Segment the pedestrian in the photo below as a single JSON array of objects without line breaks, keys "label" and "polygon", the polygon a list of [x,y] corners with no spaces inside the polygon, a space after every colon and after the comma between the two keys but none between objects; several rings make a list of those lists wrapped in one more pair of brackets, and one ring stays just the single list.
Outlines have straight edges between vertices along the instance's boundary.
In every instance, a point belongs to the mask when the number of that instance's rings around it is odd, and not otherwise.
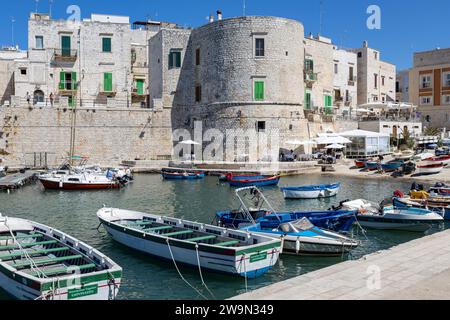
[{"label": "pedestrian", "polygon": [[50,93],[49,97],[50,101],[51,107],[53,107],[54,101],[54,97],[53,93]]},{"label": "pedestrian", "polygon": [[26,95],[27,104],[30,105],[30,104],[31,97],[28,91]]}]

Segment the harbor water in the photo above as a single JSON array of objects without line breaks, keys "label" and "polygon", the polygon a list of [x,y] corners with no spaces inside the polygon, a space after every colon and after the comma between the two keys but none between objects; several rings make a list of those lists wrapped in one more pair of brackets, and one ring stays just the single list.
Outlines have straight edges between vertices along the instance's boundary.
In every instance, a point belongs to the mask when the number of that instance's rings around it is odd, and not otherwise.
[{"label": "harbor water", "polygon": [[[183,281],[172,263],[159,260],[134,251],[113,241],[106,233],[103,228],[97,229],[99,222],[96,216],[97,210],[104,206],[128,209],[181,218],[206,223],[212,222],[215,211],[238,208],[238,203],[234,195],[234,190],[226,184],[219,183],[217,177],[208,177],[204,180],[192,181],[163,181],[159,175],[135,175],[135,182],[125,189],[117,190],[78,192],[45,191],[39,183],[10,193],[0,193],[0,211],[3,215],[33,220],[61,230],[93,246],[107,255],[123,267],[123,279],[118,299],[203,299]],[[342,185],[339,195],[335,198],[320,200],[285,200],[278,188],[263,188],[264,193],[276,210],[325,210],[343,200],[364,198],[378,203],[397,189],[408,191],[411,184],[389,179],[381,180],[338,178]],[[341,262],[343,258],[331,258],[282,256],[279,263],[267,274],[257,279],[247,281],[247,290],[252,290]],[[245,279],[212,273],[203,273],[205,282],[214,297],[202,285],[198,269],[181,268],[182,275],[192,284],[212,299],[223,299],[247,292]],[[384,249],[424,236],[424,234],[417,233],[382,231],[367,231],[366,236],[355,227],[354,236],[363,242],[348,258],[357,259],[367,254]],[[314,175],[281,178],[280,186],[336,182],[336,177],[318,174]],[[0,299],[9,299],[6,293],[0,290]]]}]

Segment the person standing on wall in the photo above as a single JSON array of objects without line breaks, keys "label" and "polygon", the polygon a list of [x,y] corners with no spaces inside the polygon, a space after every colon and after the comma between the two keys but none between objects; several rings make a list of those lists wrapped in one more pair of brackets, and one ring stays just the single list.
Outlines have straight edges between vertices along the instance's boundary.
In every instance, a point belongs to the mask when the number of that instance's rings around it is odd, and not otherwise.
[{"label": "person standing on wall", "polygon": [[26,95],[27,104],[30,105],[30,104],[31,97],[28,91]]},{"label": "person standing on wall", "polygon": [[52,92],[51,92],[49,96],[50,104],[52,108],[54,104],[54,96]]}]

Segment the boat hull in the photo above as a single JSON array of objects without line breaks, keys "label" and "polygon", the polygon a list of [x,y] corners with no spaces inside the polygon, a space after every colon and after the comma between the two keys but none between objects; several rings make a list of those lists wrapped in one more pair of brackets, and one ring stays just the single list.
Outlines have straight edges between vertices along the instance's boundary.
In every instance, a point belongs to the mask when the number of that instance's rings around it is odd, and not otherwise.
[{"label": "boat hull", "polygon": [[311,199],[326,198],[333,197],[337,195],[340,189],[340,185],[331,185],[328,187],[316,187],[310,188],[313,190],[306,190],[291,188],[283,188],[281,189],[286,199]]},{"label": "boat hull", "polygon": [[45,189],[54,190],[91,190],[114,189],[119,189],[120,187],[119,183],[114,182],[108,183],[74,183],[54,181],[40,178],[40,182],[41,182]]},{"label": "boat hull", "polygon": [[397,198],[393,198],[393,205],[398,208],[406,208],[411,207],[411,206],[416,208],[427,209],[437,213],[443,216],[445,220],[450,220],[450,204],[442,205],[436,202],[434,204],[433,201],[428,201],[423,203],[420,201],[409,200],[405,200]]},{"label": "boat hull", "polygon": [[397,170],[401,168],[403,163],[399,162],[397,163],[390,163],[382,164],[382,167],[383,171],[388,172],[392,172]]},{"label": "boat hull", "polygon": [[440,173],[443,169],[443,164],[439,164],[437,165],[419,166],[417,168],[417,174],[427,175],[432,174],[436,174]]},{"label": "boat hull", "polygon": [[367,160],[356,160],[355,163],[356,168],[361,169],[366,167]]},{"label": "boat hull", "polygon": [[238,180],[234,179],[230,179],[229,182],[230,186],[239,188],[255,186],[257,187],[268,186],[277,186],[280,180],[280,177],[268,177],[270,178],[254,179]]},{"label": "boat hull", "polygon": [[[272,268],[277,261],[281,250],[277,250],[277,248],[272,248],[262,251],[255,252],[255,254],[267,255],[264,259],[250,263],[252,255],[232,255],[230,250],[224,248],[222,254],[202,251],[200,247],[198,256],[194,246],[186,247],[182,247],[178,246],[175,240],[169,240],[170,248],[166,241],[160,242],[150,240],[150,236],[146,239],[123,232],[105,222],[104,226],[113,239],[118,242],[133,249],[167,261],[175,261],[180,264],[186,265],[194,268],[198,268],[198,258],[200,261],[201,269],[221,273],[233,275],[237,275],[249,278],[255,278],[261,276]],[[171,250],[173,255],[172,260]]]}]

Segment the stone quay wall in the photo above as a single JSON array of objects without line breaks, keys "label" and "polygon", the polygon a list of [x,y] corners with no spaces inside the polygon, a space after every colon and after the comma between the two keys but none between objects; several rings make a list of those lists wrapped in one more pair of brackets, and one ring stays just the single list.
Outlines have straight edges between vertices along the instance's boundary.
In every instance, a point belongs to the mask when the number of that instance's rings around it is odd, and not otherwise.
[{"label": "stone quay wall", "polygon": [[[155,110],[149,109],[106,108],[98,109],[80,108],[76,110],[75,145],[74,154],[89,157],[89,162],[104,165],[116,165],[125,160],[157,160],[170,159],[172,152],[172,131],[170,110],[166,109]],[[15,166],[33,166],[36,158],[38,167],[47,159],[47,165],[52,166],[60,164],[70,153],[73,110],[61,108],[54,108],[2,107],[0,111],[0,157],[2,165]]]}]

